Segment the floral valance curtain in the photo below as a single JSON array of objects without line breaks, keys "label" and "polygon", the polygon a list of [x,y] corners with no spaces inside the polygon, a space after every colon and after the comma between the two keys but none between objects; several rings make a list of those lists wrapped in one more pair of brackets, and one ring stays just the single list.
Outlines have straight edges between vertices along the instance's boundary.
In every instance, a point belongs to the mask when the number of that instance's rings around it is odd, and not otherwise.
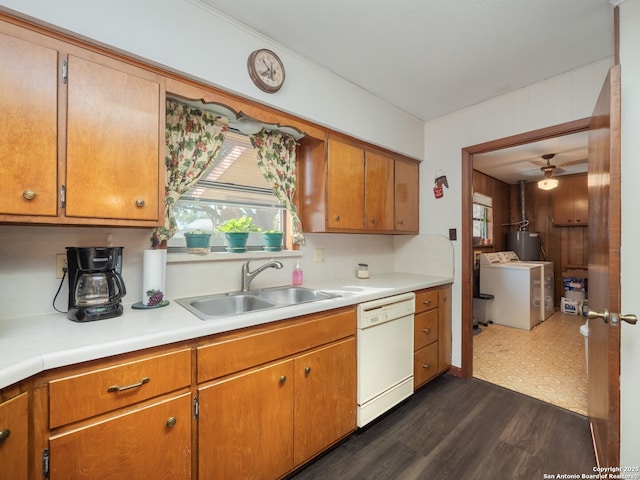
[{"label": "floral valance curtain", "polygon": [[285,133],[263,129],[256,134],[250,135],[250,140],[257,153],[257,163],[265,178],[275,192],[276,196],[284,205],[291,217],[291,231],[293,242],[300,245],[305,242],[301,224],[296,207],[293,202],[296,185],[296,149],[297,143],[294,137]]},{"label": "floral valance curtain", "polygon": [[165,187],[165,224],[154,231],[152,242],[154,246],[165,240],[170,239],[178,230],[173,211],[174,203],[197,182],[212,164],[216,158],[224,141],[228,126],[229,120],[224,117],[179,103],[169,99],[166,104],[166,128],[165,132],[166,150],[165,164],[167,169]]}]

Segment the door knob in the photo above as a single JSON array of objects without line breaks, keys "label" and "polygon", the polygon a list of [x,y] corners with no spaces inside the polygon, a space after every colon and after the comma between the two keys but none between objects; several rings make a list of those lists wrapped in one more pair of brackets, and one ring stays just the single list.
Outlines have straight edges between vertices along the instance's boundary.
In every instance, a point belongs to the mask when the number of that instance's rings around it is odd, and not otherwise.
[{"label": "door knob", "polygon": [[602,313],[593,311],[592,310],[588,310],[587,314],[587,318],[592,319],[601,318],[606,323],[608,323],[609,319],[609,312],[606,308]]},{"label": "door knob", "polygon": [[637,322],[637,316],[634,314],[611,314],[611,323],[616,326],[619,322],[619,320],[622,320],[630,324],[635,325]]}]

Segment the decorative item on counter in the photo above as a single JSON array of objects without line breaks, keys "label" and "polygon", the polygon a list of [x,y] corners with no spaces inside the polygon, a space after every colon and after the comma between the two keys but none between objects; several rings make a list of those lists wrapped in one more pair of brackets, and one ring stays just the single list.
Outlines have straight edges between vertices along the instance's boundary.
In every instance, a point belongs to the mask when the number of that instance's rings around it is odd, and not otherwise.
[{"label": "decorative item on counter", "polygon": [[296,262],[296,265],[293,271],[292,280],[293,285],[302,285],[303,281],[303,272],[301,268],[300,267],[299,262]]},{"label": "decorative item on counter", "polygon": [[358,266],[357,274],[357,278],[362,279],[366,279],[370,278],[370,274],[368,264],[363,263],[359,263]]},{"label": "decorative item on counter", "polygon": [[272,230],[264,231],[262,234],[264,245],[263,249],[270,252],[282,250],[282,241],[284,233],[280,231]]},{"label": "decorative item on counter", "polygon": [[188,231],[184,233],[188,253],[192,254],[205,255],[210,252],[210,243],[211,233],[203,230],[196,230],[192,231]]},{"label": "decorative item on counter", "polygon": [[243,215],[242,217],[229,219],[221,224],[217,229],[219,231],[225,233],[225,238],[227,243],[226,250],[227,252],[236,253],[241,253],[246,252],[246,246],[249,234],[249,233],[262,231],[259,227],[253,223],[253,218]]},{"label": "decorative item on counter", "polygon": [[164,300],[166,269],[166,257],[167,251],[164,249],[149,249],[144,251],[143,262],[142,301],[132,305],[132,309],[147,309],[163,307],[171,302]]},{"label": "decorative item on counter", "polygon": [[448,181],[446,176],[443,170],[439,169],[435,171],[435,185],[433,189],[434,193],[436,199],[442,198],[444,193],[442,186],[444,185],[447,188],[449,188]]}]

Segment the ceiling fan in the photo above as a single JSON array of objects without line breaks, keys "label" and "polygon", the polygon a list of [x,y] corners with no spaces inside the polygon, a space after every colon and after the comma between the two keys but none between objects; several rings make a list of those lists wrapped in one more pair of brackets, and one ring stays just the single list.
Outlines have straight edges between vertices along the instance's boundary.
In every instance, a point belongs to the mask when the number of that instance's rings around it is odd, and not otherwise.
[{"label": "ceiling fan", "polygon": [[544,178],[537,183],[538,187],[543,190],[550,190],[557,187],[559,183],[558,179],[553,177],[553,172],[557,168],[554,164],[550,164],[550,160],[555,157],[555,154],[546,154],[541,156],[546,161],[546,165],[540,168],[544,174]]}]

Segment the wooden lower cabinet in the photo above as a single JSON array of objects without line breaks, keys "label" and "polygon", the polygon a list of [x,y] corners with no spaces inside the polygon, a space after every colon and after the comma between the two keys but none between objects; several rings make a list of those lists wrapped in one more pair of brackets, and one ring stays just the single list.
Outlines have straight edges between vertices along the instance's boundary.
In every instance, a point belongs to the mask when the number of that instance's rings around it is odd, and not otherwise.
[{"label": "wooden lower cabinet", "polygon": [[49,440],[49,476],[50,480],[65,479],[97,479],[105,480],[128,479],[163,479],[170,480],[191,478],[191,393],[187,392],[165,400],[101,420],[51,436]]},{"label": "wooden lower cabinet", "polygon": [[350,338],[296,357],[294,361],[295,398],[294,409],[294,465],[297,467],[354,430],[356,426],[356,371],[355,367],[356,357],[356,349],[355,338]]},{"label": "wooden lower cabinet", "polygon": [[29,453],[28,446],[28,414],[29,410],[28,391],[10,399],[0,404],[0,479],[23,480],[28,479],[28,457]]},{"label": "wooden lower cabinet", "polygon": [[198,478],[203,479],[258,479],[271,480],[279,478],[305,462],[354,430],[356,401],[355,338],[348,338],[293,357],[213,382],[199,388]]},{"label": "wooden lower cabinet", "polygon": [[293,468],[293,360],[286,360],[198,388],[199,405],[198,432],[198,479],[277,479]]},{"label": "wooden lower cabinet", "polygon": [[437,375],[446,371],[451,367],[452,334],[451,329],[451,285],[446,285],[442,287],[437,287],[416,291],[414,323],[414,390],[419,388]]}]

